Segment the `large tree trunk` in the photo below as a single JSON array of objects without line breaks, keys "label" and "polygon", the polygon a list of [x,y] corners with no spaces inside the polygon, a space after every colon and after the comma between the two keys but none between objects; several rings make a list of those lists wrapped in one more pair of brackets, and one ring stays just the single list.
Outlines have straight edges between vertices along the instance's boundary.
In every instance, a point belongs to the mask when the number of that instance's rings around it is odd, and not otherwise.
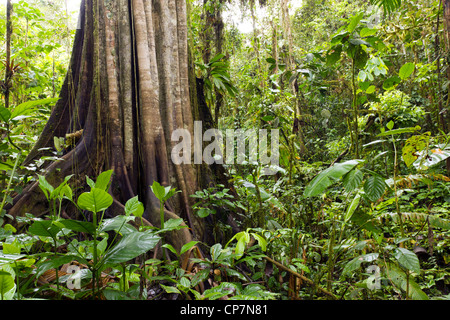
[{"label": "large tree trunk", "polygon": [[[70,67],[58,101],[40,138],[24,164],[29,163],[43,155],[42,148],[53,147],[53,138],[80,135],[80,139],[63,156],[64,161],[50,162],[46,168],[47,179],[55,185],[69,174],[75,174],[74,187],[78,187],[78,192],[84,192],[86,175],[93,177],[103,171],[113,168],[114,174],[110,192],[114,197],[116,205],[110,208],[106,215],[113,216],[122,213],[122,204],[135,195],[145,204],[146,211],[144,217],[155,226],[160,226],[159,203],[148,187],[155,181],[182,190],[166,206],[166,219],[182,217],[190,228],[172,234],[170,241],[178,248],[195,236],[199,240],[204,240],[205,231],[203,223],[192,214],[190,197],[201,185],[201,181],[214,182],[213,174],[206,180],[205,166],[173,165],[170,154],[173,144],[170,137],[173,130],[180,128],[188,129],[193,138],[194,119],[202,119],[206,110],[198,111],[196,84],[189,61],[186,2],[179,0],[124,0],[112,1],[82,0],[79,27],[76,33]],[[26,187],[23,193],[16,197],[9,214],[17,216],[30,212],[36,215],[46,214],[47,206],[46,200],[36,183]],[[76,211],[71,212],[69,205],[65,212],[69,217],[77,218]]]}]

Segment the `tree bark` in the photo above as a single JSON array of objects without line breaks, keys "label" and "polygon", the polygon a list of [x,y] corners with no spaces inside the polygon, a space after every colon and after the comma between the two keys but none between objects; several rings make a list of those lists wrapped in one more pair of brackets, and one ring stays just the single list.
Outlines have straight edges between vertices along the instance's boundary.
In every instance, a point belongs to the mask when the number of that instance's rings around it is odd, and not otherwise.
[{"label": "tree bark", "polygon": [[[160,226],[159,202],[149,188],[155,180],[165,186],[169,185],[182,191],[165,204],[165,219],[182,217],[189,227],[171,234],[169,241],[178,249],[194,237],[202,241],[208,238],[203,221],[193,215],[190,195],[206,184],[215,184],[214,170],[201,165],[174,165],[171,160],[171,149],[177,142],[170,141],[174,129],[187,129],[193,138],[194,119],[203,119],[207,110],[198,110],[196,81],[189,57],[186,1],[175,0],[124,0],[114,1],[82,0],[80,14],[80,28],[76,33],[70,65],[59,99],[41,136],[24,163],[28,164],[44,155],[43,148],[53,148],[53,137],[63,137],[75,133],[82,133],[80,139],[73,146],[68,148],[60,161],[48,163],[46,167],[46,179],[55,186],[68,174],[76,174],[72,180],[73,189],[80,193],[86,189],[85,175],[94,177],[104,170],[114,169],[110,192],[117,203],[106,212],[106,217],[124,213],[122,204],[137,194],[146,207],[144,217],[153,225]],[[16,197],[8,213],[14,217],[23,215],[28,212],[38,216],[45,214],[48,205],[36,182],[27,186],[21,194]],[[68,204],[65,212],[73,218],[78,218],[78,212]]]}]

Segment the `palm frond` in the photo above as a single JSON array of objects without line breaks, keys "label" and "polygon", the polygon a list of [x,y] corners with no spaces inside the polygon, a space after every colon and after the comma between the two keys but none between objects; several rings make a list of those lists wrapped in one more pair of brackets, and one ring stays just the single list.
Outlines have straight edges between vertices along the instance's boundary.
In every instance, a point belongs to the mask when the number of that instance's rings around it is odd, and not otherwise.
[{"label": "palm frond", "polygon": [[390,13],[400,8],[401,4],[401,0],[370,0],[371,4],[383,7],[385,13]]}]

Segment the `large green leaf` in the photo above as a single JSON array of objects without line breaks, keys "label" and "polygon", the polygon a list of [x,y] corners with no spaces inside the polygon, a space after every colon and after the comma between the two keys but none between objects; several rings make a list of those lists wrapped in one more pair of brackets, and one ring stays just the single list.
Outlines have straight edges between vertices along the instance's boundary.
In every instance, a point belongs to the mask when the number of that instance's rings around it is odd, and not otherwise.
[{"label": "large green leaf", "polygon": [[143,232],[134,232],[127,235],[122,238],[112,249],[107,252],[104,260],[103,261],[104,264],[116,264],[126,262],[154,248],[160,240],[161,238],[153,233],[151,230]]},{"label": "large green leaf", "polygon": [[52,222],[54,221],[48,220],[43,220],[39,221],[36,221],[32,224],[28,230],[31,234],[39,236],[43,236],[48,237],[55,238],[57,234],[61,229]]},{"label": "large green leaf", "polygon": [[372,262],[376,260],[379,256],[379,254],[377,253],[370,253],[368,254],[359,256],[353,259],[346,264],[343,270],[343,275],[349,275],[353,272],[359,269],[361,264],[364,262]]},{"label": "large green leaf", "polygon": [[362,11],[361,13],[355,14],[351,19],[348,26],[347,27],[347,31],[351,33],[352,32],[353,32],[358,24],[361,20],[363,18],[364,14]]},{"label": "large green leaf", "polygon": [[419,128],[415,127],[409,127],[407,128],[402,128],[394,129],[383,132],[379,134],[377,134],[377,137],[381,137],[384,136],[401,134],[406,133],[412,133],[418,131]]},{"label": "large green leaf", "polygon": [[8,109],[4,107],[0,107],[0,120],[1,120],[6,123],[9,122],[9,121],[11,117],[11,113]]},{"label": "large green leaf", "polygon": [[408,278],[406,274],[397,266],[395,264],[389,263],[386,270],[387,278],[396,286],[409,293],[409,298],[416,300],[429,300],[428,296],[423,292],[418,284],[413,280],[411,276]]},{"label": "large green leaf", "polygon": [[415,64],[410,62],[406,63],[401,67],[399,71],[399,75],[402,80],[404,80],[410,76],[414,71],[415,67]]},{"label": "large green leaf", "polygon": [[359,192],[354,198],[347,209],[347,210],[344,217],[344,221],[346,222],[351,219],[352,216],[359,204],[361,198],[361,194]]},{"label": "large green leaf", "polygon": [[113,230],[123,235],[126,235],[135,232],[136,230],[133,226],[128,223],[129,222],[134,220],[136,218],[132,217],[123,215],[119,215],[115,217],[108,219],[104,219],[99,229],[99,232],[104,232]]},{"label": "large green leaf", "polygon": [[13,119],[19,116],[23,116],[28,115],[34,111],[38,106],[56,103],[59,99],[60,98],[48,98],[44,99],[29,101],[22,103],[15,107],[11,114],[11,119]]},{"label": "large green leaf", "polygon": [[319,195],[323,193],[327,188],[333,184],[340,178],[351,170],[357,165],[364,160],[350,160],[342,163],[337,163],[318,174],[306,187],[304,193],[304,197],[311,197]]},{"label": "large green leaf", "polygon": [[90,211],[96,213],[106,210],[113,203],[113,199],[111,195],[110,195],[105,191],[101,189],[96,188],[92,188],[90,192],[86,192],[80,195],[77,202],[78,206],[82,209]]},{"label": "large green leaf", "polygon": [[343,178],[343,183],[344,187],[347,192],[351,192],[360,186],[361,183],[363,179],[363,175],[362,171],[358,169],[354,169],[347,173]]},{"label": "large green leaf", "polygon": [[355,50],[354,57],[355,66],[360,69],[364,69],[369,57],[368,53],[363,49],[361,45],[358,45]]},{"label": "large green leaf", "polygon": [[424,135],[416,135],[411,137],[406,140],[405,144],[402,149],[402,157],[407,167],[410,167],[418,158],[417,152],[424,150],[428,145],[430,137],[429,138],[429,135],[422,134]]},{"label": "large green leaf", "polygon": [[377,201],[384,193],[386,188],[386,184],[384,178],[380,176],[374,175],[375,176],[370,176],[366,181],[364,185],[364,191],[368,199],[373,202]]},{"label": "large green leaf", "polygon": [[395,257],[400,264],[405,268],[416,273],[420,273],[420,263],[418,258],[416,254],[404,248],[396,248]]},{"label": "large green leaf", "polygon": [[10,295],[9,294],[15,287],[15,285],[14,278],[12,274],[4,270],[0,270],[0,299],[2,300],[11,299]]},{"label": "large green leaf", "polygon": [[62,224],[64,227],[70,230],[78,232],[85,232],[90,234],[94,234],[95,230],[95,226],[90,222],[74,220],[64,219],[63,220],[59,220],[58,223]]},{"label": "large green leaf", "polygon": [[329,49],[329,50],[326,55],[326,63],[328,66],[332,66],[334,64],[340,59],[342,51],[342,46],[343,45],[339,44]]}]

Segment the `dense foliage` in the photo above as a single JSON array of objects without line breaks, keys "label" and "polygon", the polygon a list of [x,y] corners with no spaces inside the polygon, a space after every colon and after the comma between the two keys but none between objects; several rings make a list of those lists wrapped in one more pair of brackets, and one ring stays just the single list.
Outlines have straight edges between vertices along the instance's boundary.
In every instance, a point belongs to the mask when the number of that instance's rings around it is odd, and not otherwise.
[{"label": "dense foliage", "polygon": [[[109,219],[102,215],[114,200],[107,192],[112,172],[107,170],[97,177],[86,177],[91,190],[74,199],[70,176],[59,186],[51,186],[40,173],[40,167],[46,158],[26,167],[20,165],[45,123],[65,75],[73,33],[62,1],[20,1],[14,3],[11,66],[2,65],[0,79],[4,79],[7,67],[14,71],[11,82],[2,81],[2,90],[9,90],[12,96],[9,110],[0,102],[2,141],[0,147],[0,186],[2,190],[0,213],[0,299],[52,298],[157,299],[357,299],[449,299],[450,161],[450,121],[448,109],[450,77],[448,55],[450,47],[442,1],[387,1],[307,0],[293,10],[288,0],[212,0],[190,1],[189,23],[191,56],[197,77],[203,79],[205,99],[220,129],[280,129],[280,159],[276,175],[262,175],[262,166],[257,164],[225,165],[230,186],[218,185],[194,193],[196,214],[214,224],[215,244],[187,243],[179,252],[164,241],[164,234],[181,227],[181,221],[170,220],[157,229],[135,224],[145,209],[138,198],[130,199],[124,207],[124,215]],[[20,231],[6,223],[8,202],[29,182],[38,182],[49,203],[47,218],[22,217]],[[150,188],[162,205],[178,191],[155,184]],[[80,221],[65,219],[61,205],[70,201],[80,208]],[[238,212],[240,232],[235,232],[219,217],[229,211]],[[253,25],[252,32],[243,32],[239,27],[240,15]],[[4,42],[6,26],[5,8],[1,7],[0,34]],[[56,159],[67,141],[56,140],[54,154]],[[186,260],[199,246],[207,256]],[[0,60],[5,61],[5,43],[1,41]],[[94,217],[93,223],[82,218],[86,213]]]}]

